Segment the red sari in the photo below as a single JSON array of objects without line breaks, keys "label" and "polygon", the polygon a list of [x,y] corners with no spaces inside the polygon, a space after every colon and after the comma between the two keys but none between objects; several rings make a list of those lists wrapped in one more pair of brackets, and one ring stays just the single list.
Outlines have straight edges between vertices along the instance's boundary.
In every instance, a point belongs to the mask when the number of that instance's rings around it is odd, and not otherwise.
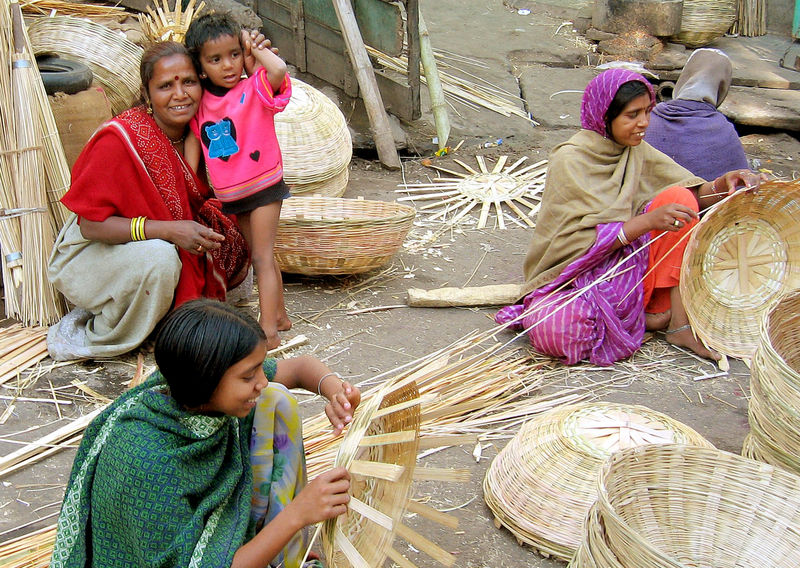
[{"label": "red sari", "polygon": [[203,256],[178,248],[182,268],[174,300],[175,307],[189,300],[202,297],[224,300],[228,283],[248,265],[249,257],[247,245],[234,219],[222,213],[220,204],[208,186],[195,175],[152,118],[139,106],[122,113],[104,125],[92,138],[74,165],[71,186],[61,201],[80,218],[101,222],[112,216],[130,217],[145,216],[149,219],[165,221],[178,220],[194,220],[225,236],[222,247]]}]

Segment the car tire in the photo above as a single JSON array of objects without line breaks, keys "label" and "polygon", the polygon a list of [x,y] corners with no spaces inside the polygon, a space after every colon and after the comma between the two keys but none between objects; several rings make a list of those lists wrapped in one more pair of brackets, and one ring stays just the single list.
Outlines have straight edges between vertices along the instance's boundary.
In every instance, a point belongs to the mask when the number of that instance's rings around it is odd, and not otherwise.
[{"label": "car tire", "polygon": [[91,85],[93,78],[92,70],[85,64],[55,56],[46,56],[37,58],[37,64],[47,95],[53,95],[58,92],[62,92],[66,94],[74,94],[86,89]]}]

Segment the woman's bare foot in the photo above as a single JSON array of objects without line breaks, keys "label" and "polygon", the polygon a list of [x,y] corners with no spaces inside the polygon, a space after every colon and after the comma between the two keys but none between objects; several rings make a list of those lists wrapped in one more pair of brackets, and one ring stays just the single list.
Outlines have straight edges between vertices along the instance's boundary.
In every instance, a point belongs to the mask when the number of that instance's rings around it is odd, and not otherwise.
[{"label": "woman's bare foot", "polygon": [[646,330],[651,331],[656,331],[664,329],[668,326],[671,318],[671,310],[667,310],[666,312],[658,313],[645,313]]},{"label": "woman's bare foot", "polygon": [[719,353],[704,346],[700,340],[695,337],[689,325],[688,324],[675,329],[667,330],[665,333],[667,342],[671,344],[689,349],[699,356],[715,361],[719,361],[721,357]]},{"label": "woman's bare foot", "polygon": [[268,351],[276,348],[280,346],[281,342],[279,335],[275,332],[270,333],[265,330],[267,347]]}]

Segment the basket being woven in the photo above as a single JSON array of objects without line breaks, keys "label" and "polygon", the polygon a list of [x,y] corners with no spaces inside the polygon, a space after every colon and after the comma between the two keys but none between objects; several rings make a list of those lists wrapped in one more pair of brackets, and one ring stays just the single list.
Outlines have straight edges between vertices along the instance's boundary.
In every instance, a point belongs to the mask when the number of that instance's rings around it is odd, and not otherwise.
[{"label": "basket being woven", "polygon": [[800,335],[800,291],[795,291],[783,297],[766,313],[761,326],[761,339],[751,365],[751,395],[748,412],[751,430],[744,442],[743,455],[785,468],[796,474],[800,474],[800,392],[800,344],[797,340]]},{"label": "basket being woven", "polygon": [[[725,568],[771,568],[800,566],[800,477],[766,464],[714,449],[675,445],[658,445],[633,448],[614,454],[603,466],[599,474],[596,513],[587,517],[586,535],[571,567],[656,568],[704,567]],[[601,532],[594,525],[599,523]]]},{"label": "basket being woven", "polygon": [[680,32],[671,39],[677,42],[694,48],[703,46],[724,35],[735,22],[737,14],[737,0],[684,0],[683,7]]},{"label": "basket being woven", "polygon": [[120,32],[116,32],[102,25],[86,20],[65,16],[35,18],[28,29],[32,47],[36,55],[44,53],[54,53],[83,63],[90,67],[95,77],[102,85],[115,115],[131,107],[139,99],[141,83],[139,72],[140,62],[143,50],[129,40]]},{"label": "basket being woven", "polygon": [[800,231],[796,222],[800,217],[800,181],[790,182],[769,182],[762,185],[758,193],[741,191],[709,211],[694,229],[684,254],[680,280],[681,297],[694,332],[710,347],[724,354],[751,359],[758,344],[761,316],[782,294],[800,286]]},{"label": "basket being woven", "polygon": [[601,464],[615,451],[644,444],[684,443],[712,447],[705,439],[689,427],[663,414],[642,406],[595,402],[565,406],[546,413],[526,423],[519,432],[497,456],[489,467],[483,484],[485,500],[494,513],[497,522],[505,526],[521,541],[544,553],[569,561],[581,541],[583,518],[596,498],[596,477]]},{"label": "basket being woven", "polygon": [[284,180],[290,186],[293,195],[305,194],[338,197],[344,194],[349,178],[349,166],[352,155],[352,141],[344,116],[337,106],[320,91],[298,79],[292,78],[292,98],[284,111],[275,115],[275,128],[283,159]]},{"label": "basket being woven", "polygon": [[274,251],[280,269],[284,272],[313,275],[354,274],[366,272],[387,263],[399,249],[412,225],[415,215],[415,208],[392,202],[324,197],[293,197],[283,202]]}]

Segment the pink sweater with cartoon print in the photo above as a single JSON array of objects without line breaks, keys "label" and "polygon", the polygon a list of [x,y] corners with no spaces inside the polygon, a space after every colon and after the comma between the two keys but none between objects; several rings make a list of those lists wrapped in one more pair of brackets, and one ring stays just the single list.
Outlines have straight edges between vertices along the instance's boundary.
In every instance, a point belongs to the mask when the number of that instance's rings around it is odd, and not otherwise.
[{"label": "pink sweater with cartoon print", "polygon": [[282,160],[274,124],[274,114],[285,109],[291,97],[291,82],[287,74],[278,92],[274,93],[268,80],[266,70],[260,66],[254,75],[242,80],[233,88],[220,95],[208,90],[204,92],[197,112],[190,124],[191,130],[201,143],[211,184],[216,195],[222,202],[234,202],[252,195],[279,182],[283,176]]}]

